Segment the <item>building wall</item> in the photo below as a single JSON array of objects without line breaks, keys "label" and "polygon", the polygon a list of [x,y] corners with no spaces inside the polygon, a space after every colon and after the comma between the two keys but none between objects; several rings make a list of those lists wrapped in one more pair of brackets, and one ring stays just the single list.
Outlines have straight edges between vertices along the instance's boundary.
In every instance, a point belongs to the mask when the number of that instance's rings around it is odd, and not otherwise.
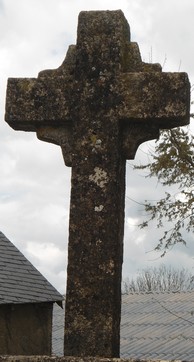
[{"label": "building wall", "polygon": [[34,304],[0,305],[0,355],[50,355],[51,353],[52,318],[53,303],[40,303],[38,304]]}]

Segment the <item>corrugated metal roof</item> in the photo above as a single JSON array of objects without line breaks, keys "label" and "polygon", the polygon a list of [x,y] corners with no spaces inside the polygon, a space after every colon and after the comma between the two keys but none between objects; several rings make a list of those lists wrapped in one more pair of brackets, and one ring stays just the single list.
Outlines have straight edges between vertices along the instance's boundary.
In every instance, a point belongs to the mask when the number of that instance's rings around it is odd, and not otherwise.
[{"label": "corrugated metal roof", "polygon": [[5,236],[1,231],[0,234],[0,304],[32,303],[47,302],[61,302],[63,299],[62,295],[58,292],[24,256]]},{"label": "corrugated metal roof", "polygon": [[[153,293],[122,295],[122,302],[121,325],[121,358],[147,359],[153,359],[194,361],[194,291],[188,291],[186,292]],[[63,353],[63,346],[64,312],[58,307],[54,306],[53,335],[53,354],[61,356]]]},{"label": "corrugated metal roof", "polygon": [[121,356],[125,358],[169,359],[177,359],[190,361],[194,361],[194,291],[187,291],[189,292],[137,294],[123,295],[122,300],[121,336]]},{"label": "corrugated metal roof", "polygon": [[[52,334],[52,351],[53,355],[58,356],[63,356],[64,346],[64,322],[65,314],[64,307],[63,309],[58,306],[59,305],[54,305],[53,310],[53,315]],[[65,303],[63,301],[63,307]]]}]

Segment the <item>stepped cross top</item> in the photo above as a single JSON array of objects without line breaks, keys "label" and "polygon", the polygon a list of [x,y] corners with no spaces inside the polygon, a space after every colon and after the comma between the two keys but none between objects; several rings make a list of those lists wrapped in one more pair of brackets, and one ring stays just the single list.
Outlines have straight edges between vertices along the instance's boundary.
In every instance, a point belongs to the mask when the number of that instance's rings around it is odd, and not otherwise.
[{"label": "stepped cross top", "polygon": [[126,159],[133,159],[139,144],[147,140],[158,138],[160,129],[181,126],[189,123],[190,86],[187,75],[183,73],[162,73],[160,65],[143,63],[136,43],[130,42],[130,32],[128,23],[121,11],[80,12],[76,46],[70,46],[63,64],[58,69],[42,71],[37,78],[9,79],[7,91],[6,120],[15,130],[34,131],[41,140],[54,143],[61,146],[65,163],[72,168],[71,200],[70,211],[67,288],[65,314],[65,335],[64,339],[65,355],[119,357],[121,293],[121,272],[123,257],[123,237]]}]

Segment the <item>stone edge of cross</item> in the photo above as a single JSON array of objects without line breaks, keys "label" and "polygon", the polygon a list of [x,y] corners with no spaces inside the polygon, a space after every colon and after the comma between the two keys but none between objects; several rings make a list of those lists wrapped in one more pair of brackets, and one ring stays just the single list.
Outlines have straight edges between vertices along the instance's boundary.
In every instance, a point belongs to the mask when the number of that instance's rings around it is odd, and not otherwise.
[{"label": "stone edge of cross", "polygon": [[[186,73],[170,73],[162,72],[160,64],[149,64],[142,61],[138,45],[130,40],[130,30],[129,25],[122,11],[117,10],[113,11],[82,11],[79,15],[77,38],[77,45],[70,45],[65,60],[59,68],[40,72],[37,78],[8,78],[5,120],[14,130],[35,131],[39,139],[61,145],[64,155],[68,154],[65,161],[67,165],[71,166],[71,127],[77,107],[67,102],[73,98],[73,94],[77,91],[79,83],[74,74],[79,73],[79,60],[88,49],[88,59],[91,55],[95,46],[95,42],[100,36],[106,40],[111,37],[108,31],[112,33],[113,43],[118,50],[115,54],[118,54],[113,71],[116,69],[117,87],[122,95],[122,101],[113,109],[116,113],[124,126],[124,141],[123,151],[127,159],[134,158],[134,151],[128,143],[128,134],[131,134],[129,129],[136,123],[137,132],[142,128],[147,128],[140,138],[139,144],[150,139],[158,138],[160,129],[179,127],[189,124],[190,106],[190,84]],[[98,83],[103,82],[104,75],[102,70],[96,76],[92,59],[87,68],[91,68],[89,81],[91,85],[95,76]],[[110,51],[105,40],[103,46],[108,55]],[[99,49],[99,57],[104,56],[103,51]],[[108,115],[111,119],[113,112],[111,108]],[[125,127],[127,122],[131,124]],[[144,133],[149,133],[148,137]]]}]

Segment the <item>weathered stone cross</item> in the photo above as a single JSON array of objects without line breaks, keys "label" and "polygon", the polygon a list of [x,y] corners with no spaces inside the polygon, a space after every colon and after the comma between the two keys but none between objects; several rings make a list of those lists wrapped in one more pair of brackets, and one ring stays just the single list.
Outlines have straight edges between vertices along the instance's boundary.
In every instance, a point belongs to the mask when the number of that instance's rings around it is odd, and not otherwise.
[{"label": "weathered stone cross", "polygon": [[68,268],[65,321],[65,355],[119,357],[121,293],[121,272],[123,257],[123,237],[126,159],[133,159],[140,143],[159,137],[159,129],[186,125],[189,121],[190,87],[187,75],[183,73],[162,73],[160,65],[143,63],[136,43],[130,42],[130,32],[128,23],[121,11],[96,11],[94,12],[81,12],[79,18],[77,46],[70,46],[63,64],[57,69],[40,72],[38,79],[9,79],[7,89],[6,120],[15,130],[36,131],[39,139],[60,145],[66,165],[72,167],[72,179],[69,235]]}]

